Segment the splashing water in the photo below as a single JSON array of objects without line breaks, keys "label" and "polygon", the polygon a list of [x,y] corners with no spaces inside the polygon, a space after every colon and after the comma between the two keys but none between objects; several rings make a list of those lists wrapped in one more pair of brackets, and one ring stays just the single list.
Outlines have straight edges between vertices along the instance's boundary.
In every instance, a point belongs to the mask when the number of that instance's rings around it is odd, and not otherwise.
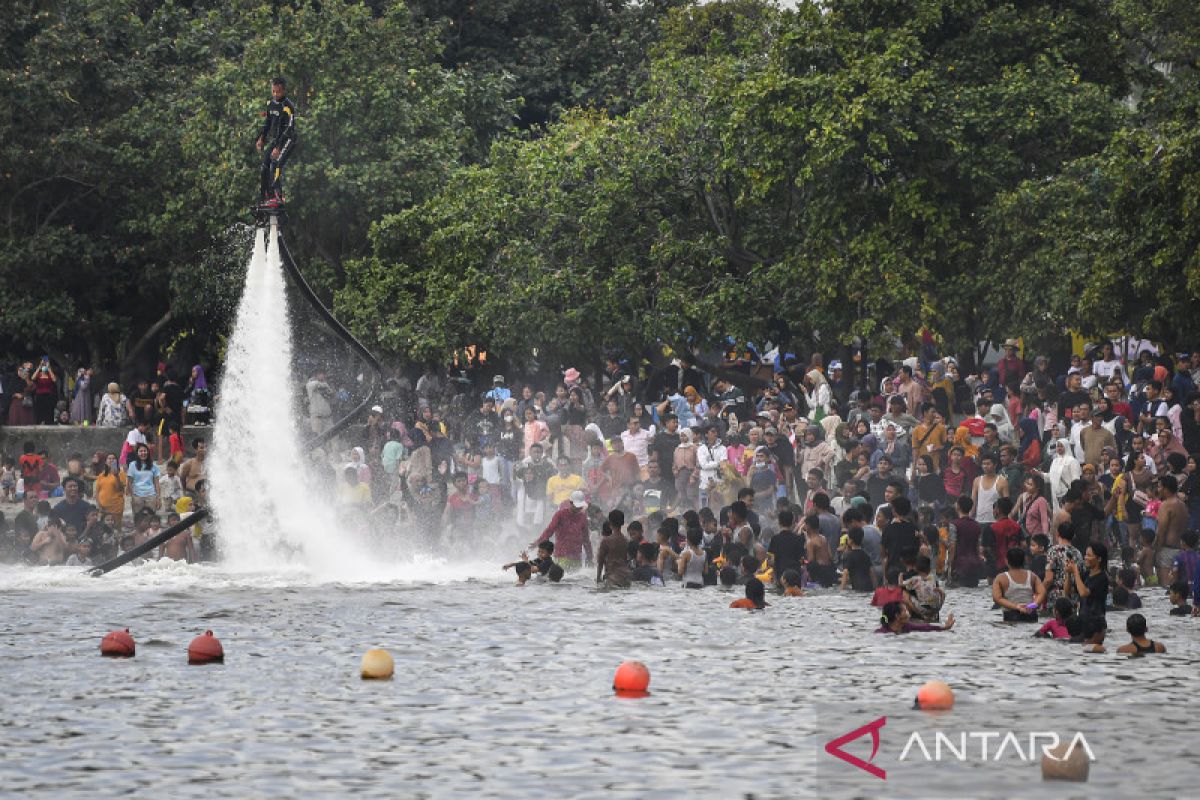
[{"label": "splashing water", "polygon": [[227,352],[217,408],[214,441],[207,463],[210,502],[224,565],[232,571],[275,574],[298,571],[314,579],[351,582],[395,580],[408,581],[460,580],[470,577],[499,577],[490,553],[474,552],[465,563],[448,564],[444,558],[423,556],[401,546],[407,555],[401,559],[394,545],[387,554],[375,552],[368,540],[345,528],[323,494],[311,485],[297,402],[297,385],[293,368],[293,346],[287,292],[275,226],[269,231],[256,231],[252,255]]},{"label": "splashing water", "polygon": [[357,552],[353,541],[340,540],[336,516],[306,484],[306,459],[297,436],[295,384],[292,373],[292,342],[285,283],[274,225],[269,233],[256,230],[254,248],[225,361],[212,453],[209,458],[210,499],[225,561],[231,568],[258,571],[277,569],[284,560],[315,569],[331,577],[355,577],[366,558]]}]

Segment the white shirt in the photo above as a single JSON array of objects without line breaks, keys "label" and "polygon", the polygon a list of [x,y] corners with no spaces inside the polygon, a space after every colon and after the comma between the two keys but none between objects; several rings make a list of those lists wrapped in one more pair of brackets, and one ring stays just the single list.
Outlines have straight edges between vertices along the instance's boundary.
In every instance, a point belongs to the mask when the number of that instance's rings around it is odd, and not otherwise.
[{"label": "white shirt", "polygon": [[718,476],[719,465],[727,460],[727,452],[725,446],[719,442],[711,446],[706,441],[697,445],[697,464],[701,474],[701,487],[705,486],[708,480],[715,480]]},{"label": "white shirt", "polygon": [[627,430],[621,433],[621,437],[626,451],[634,454],[640,467],[645,467],[648,463],[648,447],[653,435],[648,431],[640,430],[636,433],[632,433]]},{"label": "white shirt", "polygon": [[138,444],[148,444],[145,434],[140,431],[136,428],[133,428],[127,435],[126,440],[126,444],[131,451],[135,451]]},{"label": "white shirt", "polygon": [[485,457],[481,459],[480,466],[480,475],[484,481],[490,484],[496,485],[501,483],[501,460],[499,456],[495,456],[491,458]]}]

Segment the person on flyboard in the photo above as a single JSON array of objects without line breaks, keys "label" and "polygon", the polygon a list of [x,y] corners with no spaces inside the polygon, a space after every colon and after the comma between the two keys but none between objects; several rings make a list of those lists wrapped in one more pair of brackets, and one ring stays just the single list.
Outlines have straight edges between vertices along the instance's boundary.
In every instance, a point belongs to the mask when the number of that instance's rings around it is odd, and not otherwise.
[{"label": "person on flyboard", "polygon": [[271,80],[271,99],[267,106],[264,123],[255,145],[257,150],[263,154],[260,177],[260,204],[269,207],[277,207],[283,205],[282,181],[283,169],[295,148],[297,140],[294,105],[286,95],[286,80],[280,76]]}]

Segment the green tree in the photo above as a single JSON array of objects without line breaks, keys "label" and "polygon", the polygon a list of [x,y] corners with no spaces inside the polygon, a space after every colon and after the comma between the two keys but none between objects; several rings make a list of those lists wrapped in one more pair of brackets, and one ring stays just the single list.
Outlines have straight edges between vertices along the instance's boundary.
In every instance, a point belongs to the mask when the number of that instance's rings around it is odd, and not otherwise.
[{"label": "green tree", "polygon": [[[564,360],[616,346],[650,357],[664,345],[703,351],[734,339],[829,349],[852,339],[887,348],[927,324],[957,347],[1009,332],[1003,276],[987,266],[986,212],[998,196],[1034,176],[1054,176],[1069,160],[1099,151],[1120,122],[1125,82],[1115,24],[1100,2],[1019,5],[999,0],[849,1],[826,10],[807,2],[790,11],[746,0],[682,8],[669,17],[637,102],[626,114],[570,114],[541,140],[502,142],[486,166],[467,169],[424,205],[385,220],[374,232],[374,255],[353,267],[338,307],[356,315],[360,330],[388,347],[420,354],[473,342],[517,352],[535,347],[561,350]],[[380,308],[399,308],[402,322],[379,323]]]}]

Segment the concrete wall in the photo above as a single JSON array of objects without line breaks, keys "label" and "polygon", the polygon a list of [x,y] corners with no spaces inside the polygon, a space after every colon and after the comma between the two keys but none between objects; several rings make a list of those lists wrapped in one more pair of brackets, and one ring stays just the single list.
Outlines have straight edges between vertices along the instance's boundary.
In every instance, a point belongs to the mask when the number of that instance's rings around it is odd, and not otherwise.
[{"label": "concrete wall", "polygon": [[[53,462],[64,468],[68,456],[73,453],[81,453],[88,462],[95,451],[119,452],[130,428],[110,428],[63,426],[15,426],[11,427],[0,427],[0,453],[19,459],[25,442],[32,441],[37,450],[47,449]],[[196,438],[211,439],[212,426],[189,426],[184,429],[184,437],[190,451],[192,441]],[[163,446],[164,459],[168,449],[165,440]],[[148,432],[148,438],[153,438]]]}]

